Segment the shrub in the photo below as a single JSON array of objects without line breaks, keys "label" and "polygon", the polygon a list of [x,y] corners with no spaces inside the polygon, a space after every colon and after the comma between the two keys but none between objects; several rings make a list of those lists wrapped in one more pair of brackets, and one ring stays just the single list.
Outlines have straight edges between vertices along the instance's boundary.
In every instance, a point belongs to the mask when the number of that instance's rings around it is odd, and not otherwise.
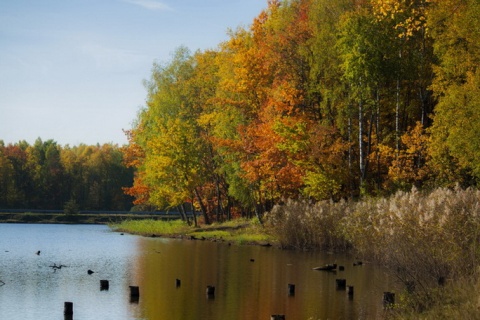
[{"label": "shrub", "polygon": [[67,201],[64,206],[64,214],[69,215],[74,215],[79,213],[79,208],[77,203],[74,199],[70,199],[72,200]]}]

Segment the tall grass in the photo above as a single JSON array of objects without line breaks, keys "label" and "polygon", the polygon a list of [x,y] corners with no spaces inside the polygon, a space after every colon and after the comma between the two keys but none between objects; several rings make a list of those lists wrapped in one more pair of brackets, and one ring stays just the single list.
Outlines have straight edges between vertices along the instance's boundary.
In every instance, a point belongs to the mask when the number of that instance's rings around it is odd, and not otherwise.
[{"label": "tall grass", "polygon": [[329,250],[344,250],[350,245],[344,236],[342,228],[343,226],[342,222],[350,204],[344,201],[335,203],[330,201],[320,202],[314,205],[310,204],[306,201],[297,201],[289,200],[283,205],[277,205],[267,214],[265,223],[267,228],[275,235],[281,246],[285,248],[308,249],[312,249],[319,248]]},{"label": "tall grass", "polygon": [[367,259],[378,261],[390,268],[410,293],[406,306],[419,312],[431,308],[439,297],[434,291],[446,282],[453,282],[465,277],[473,279],[476,271],[480,264],[480,191],[475,189],[445,189],[441,188],[429,193],[422,193],[415,189],[409,192],[398,192],[389,198],[377,199],[368,199],[358,202],[321,202],[311,206],[305,202],[288,201],[284,205],[275,207],[267,216],[268,225],[283,246],[308,249],[316,247],[331,250],[350,248]]}]

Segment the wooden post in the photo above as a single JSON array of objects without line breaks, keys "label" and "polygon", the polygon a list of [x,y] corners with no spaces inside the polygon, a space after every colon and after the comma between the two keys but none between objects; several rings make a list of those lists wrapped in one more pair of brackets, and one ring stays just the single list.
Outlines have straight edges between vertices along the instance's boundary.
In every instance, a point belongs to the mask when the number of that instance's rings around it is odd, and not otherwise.
[{"label": "wooden post", "polygon": [[139,295],[139,287],[137,286],[129,286],[130,290],[130,296],[133,297],[139,297],[140,293]]},{"label": "wooden post", "polygon": [[336,285],[337,289],[341,290],[345,290],[346,288],[346,279],[336,279]]},{"label": "wooden post", "polygon": [[271,315],[271,318],[269,319],[274,320],[285,320],[285,315]]},{"label": "wooden post", "polygon": [[176,286],[177,288],[181,286],[181,280],[180,279],[176,279]]},{"label": "wooden post", "polygon": [[295,284],[288,284],[288,295],[290,296],[294,296],[295,294]]},{"label": "wooden post", "polygon": [[100,280],[100,289],[101,291],[105,290],[109,290],[109,281],[107,280]]},{"label": "wooden post", "polygon": [[446,281],[445,277],[442,276],[438,278],[438,285],[440,286],[444,286],[445,284],[445,279]]},{"label": "wooden post", "polygon": [[73,303],[71,302],[65,302],[64,305],[64,315],[67,316],[72,316],[73,314]]},{"label": "wooden post", "polygon": [[395,293],[389,292],[384,292],[383,297],[384,308],[385,307],[390,307],[394,305],[395,303]]},{"label": "wooden post", "polygon": [[133,303],[138,303],[140,294],[139,291],[139,287],[137,286],[129,286],[130,290],[130,302]]},{"label": "wooden post", "polygon": [[347,293],[349,297],[353,297],[354,293],[354,287],[352,286],[348,286],[347,289]]},{"label": "wooden post", "polygon": [[210,298],[210,296],[214,296],[215,292],[215,287],[213,286],[208,285],[206,289],[206,293]]}]

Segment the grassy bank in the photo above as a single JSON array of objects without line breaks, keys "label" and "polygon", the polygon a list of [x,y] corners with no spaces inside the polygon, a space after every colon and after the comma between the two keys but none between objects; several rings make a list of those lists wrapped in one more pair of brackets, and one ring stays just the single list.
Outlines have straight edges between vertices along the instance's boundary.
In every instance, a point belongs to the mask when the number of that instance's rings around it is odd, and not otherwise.
[{"label": "grassy bank", "polygon": [[271,236],[260,224],[257,219],[245,220],[247,219],[238,219],[231,221],[217,224],[205,225],[198,227],[189,226],[181,220],[169,221],[161,221],[143,220],[141,221],[127,220],[117,224],[111,224],[112,228],[117,231],[148,236],[157,236],[181,238],[222,241],[243,244],[271,244],[276,242],[275,237]]}]

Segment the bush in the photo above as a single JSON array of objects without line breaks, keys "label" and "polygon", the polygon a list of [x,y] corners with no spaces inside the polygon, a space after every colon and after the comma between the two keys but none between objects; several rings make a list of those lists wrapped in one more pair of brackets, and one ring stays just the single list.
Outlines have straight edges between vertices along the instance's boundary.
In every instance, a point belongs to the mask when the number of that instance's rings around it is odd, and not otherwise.
[{"label": "bush", "polygon": [[64,206],[64,214],[69,215],[75,215],[79,213],[79,207],[77,203],[74,199],[70,199],[72,200],[67,201]]}]

